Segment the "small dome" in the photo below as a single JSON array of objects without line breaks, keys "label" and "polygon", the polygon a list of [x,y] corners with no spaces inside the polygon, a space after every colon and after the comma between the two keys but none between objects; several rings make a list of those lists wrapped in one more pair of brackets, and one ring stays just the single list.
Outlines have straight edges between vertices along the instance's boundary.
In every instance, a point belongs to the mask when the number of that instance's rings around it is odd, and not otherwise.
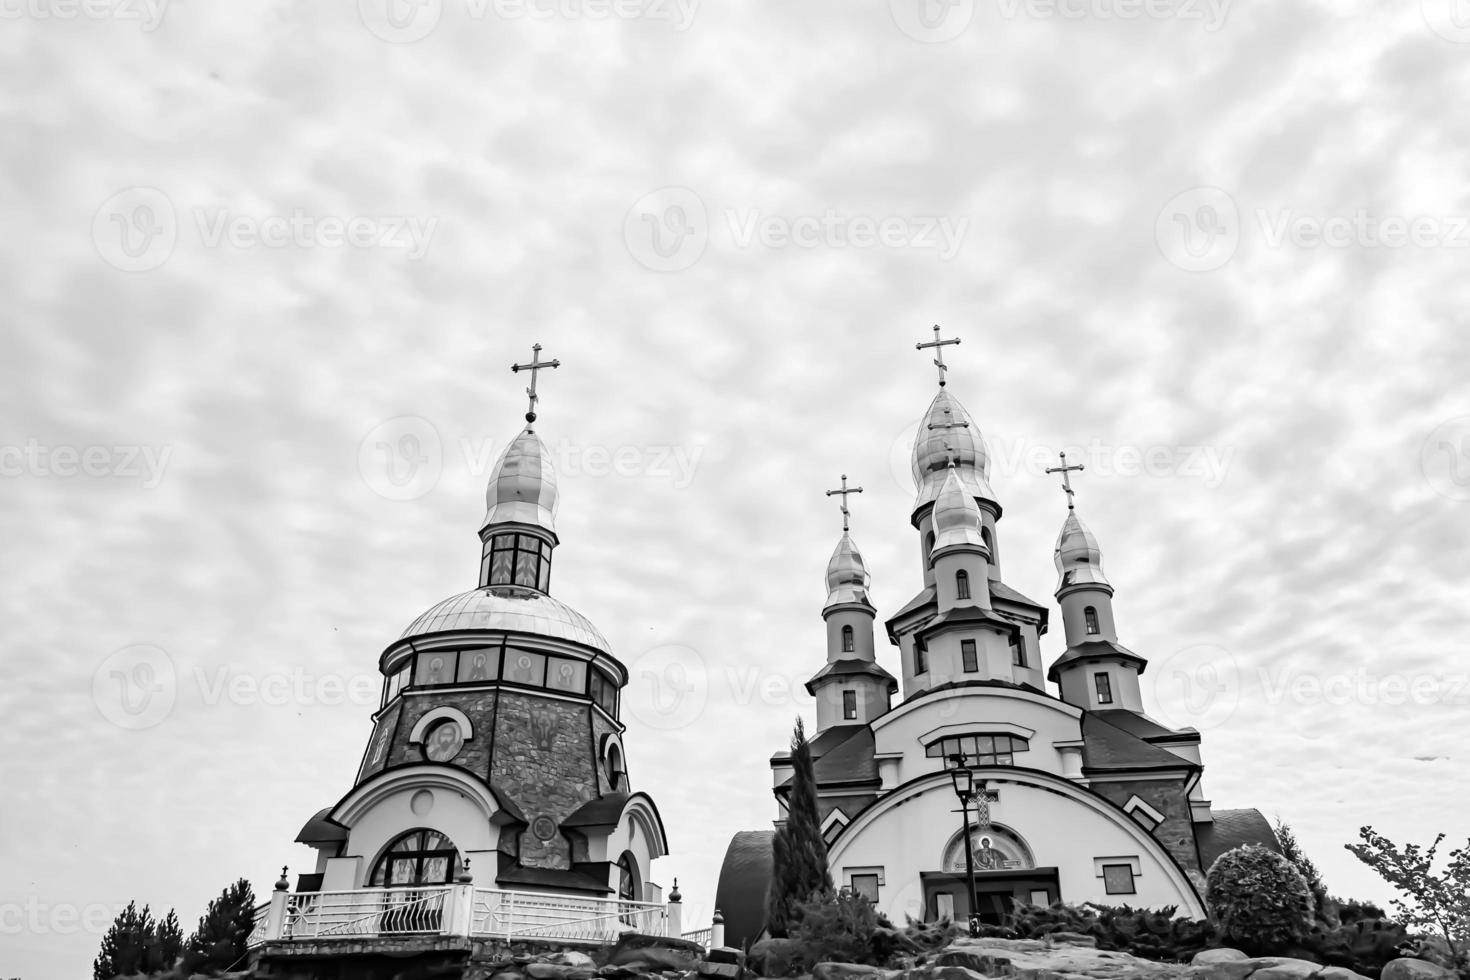
[{"label": "small dome", "polygon": [[511,631],[550,637],[575,642],[611,655],[611,648],[607,641],[586,617],[556,599],[531,589],[517,586],[482,587],[444,600],[418,617],[404,632],[400,639],[456,630]]},{"label": "small dome", "polygon": [[950,462],[954,462],[960,482],[974,496],[995,502],[995,495],[988,482],[989,459],[982,435],[970,415],[959,401],[945,389],[940,389],[919,424],[912,455],[912,471],[917,489],[915,510],[936,499],[945,482]]},{"label": "small dome", "polygon": [[981,512],[973,496],[959,478],[957,467],[951,465],[935,501],[933,516],[933,526],[936,537],[931,551],[935,552],[948,547],[963,546],[986,547],[981,532]]},{"label": "small dome", "polygon": [[558,503],[557,482],[549,451],[529,426],[504,451],[496,464],[487,488],[487,511],[482,527],[494,524],[517,523],[541,527],[555,534],[554,521]]},{"label": "small dome", "polygon": [[1055,548],[1054,559],[1060,577],[1058,590],[1068,585],[1087,584],[1110,585],[1103,571],[1101,551],[1096,537],[1083,523],[1073,510],[1069,510]]},{"label": "small dome", "polygon": [[853,602],[871,605],[868,589],[871,579],[859,550],[848,533],[844,532],[829,561],[826,574],[828,593],[826,606]]}]

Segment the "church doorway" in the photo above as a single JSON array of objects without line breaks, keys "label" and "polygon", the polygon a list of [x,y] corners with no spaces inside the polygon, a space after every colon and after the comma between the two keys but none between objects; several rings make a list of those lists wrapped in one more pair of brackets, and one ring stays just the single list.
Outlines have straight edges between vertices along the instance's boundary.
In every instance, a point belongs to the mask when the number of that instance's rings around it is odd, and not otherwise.
[{"label": "church doorway", "polygon": [[967,897],[968,876],[962,871],[923,872],[920,877],[924,896],[925,921],[933,921],[947,918],[964,923],[973,908],[982,923],[1001,926],[1019,903],[1048,905],[1060,899],[1057,868],[1049,867],[992,871],[976,871],[974,902]]}]

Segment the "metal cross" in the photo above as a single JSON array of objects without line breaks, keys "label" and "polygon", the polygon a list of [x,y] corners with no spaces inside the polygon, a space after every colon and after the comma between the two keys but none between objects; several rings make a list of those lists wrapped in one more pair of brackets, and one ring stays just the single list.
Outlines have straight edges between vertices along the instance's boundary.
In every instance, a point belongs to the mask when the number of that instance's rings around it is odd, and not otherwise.
[{"label": "metal cross", "polygon": [[1062,466],[1045,469],[1046,474],[1057,473],[1062,473],[1063,487],[1068,499],[1068,510],[1074,510],[1074,491],[1070,484],[1069,473],[1073,471],[1082,471],[1086,467],[1082,464],[1067,465],[1066,456],[1064,451],[1059,453]]},{"label": "metal cross", "polygon": [[525,417],[528,423],[534,422],[536,418],[536,403],[539,397],[536,392],[537,374],[539,370],[559,367],[561,363],[558,358],[548,361],[541,361],[539,357],[542,347],[538,342],[533,347],[533,359],[529,364],[512,364],[512,371],[516,373],[522,370],[528,370],[532,373],[530,386],[526,389],[529,399],[528,410]]},{"label": "metal cross", "polygon": [[[927,430],[942,429],[968,428],[969,422],[951,422],[929,423],[926,426]],[[952,409],[945,408],[943,414],[946,416],[952,416]]]},{"label": "metal cross", "polygon": [[843,529],[846,533],[849,529],[849,510],[847,504],[847,495],[854,493],[863,493],[863,487],[847,488],[847,474],[842,474],[842,489],[825,491],[827,496],[840,495],[841,499],[841,512],[843,516]]},{"label": "metal cross", "polygon": [[935,349],[936,355],[934,363],[938,370],[939,384],[942,388],[946,384],[945,373],[948,369],[942,358],[942,347],[948,345],[957,345],[961,342],[959,338],[945,340],[940,338],[940,325],[934,325],[935,340],[931,342],[916,343],[916,349],[922,350],[931,348]]}]

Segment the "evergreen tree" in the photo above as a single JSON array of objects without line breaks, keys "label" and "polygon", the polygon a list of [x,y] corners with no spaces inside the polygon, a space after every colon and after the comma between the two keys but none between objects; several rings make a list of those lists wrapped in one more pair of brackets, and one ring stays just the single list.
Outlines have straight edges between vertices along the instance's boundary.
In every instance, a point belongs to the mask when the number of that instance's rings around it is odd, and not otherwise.
[{"label": "evergreen tree", "polygon": [[210,902],[195,931],[188,941],[189,968],[202,971],[211,968],[226,970],[236,966],[245,958],[249,936],[253,928],[255,898],[252,887],[246,879],[241,878],[234,884],[223,890],[220,896]]},{"label": "evergreen tree", "polygon": [[1314,906],[1317,917],[1326,920],[1332,919],[1332,903],[1323,880],[1316,866],[1303,852],[1291,828],[1278,814],[1275,829],[1275,833],[1283,855],[1298,871],[1306,882],[1314,900]]},{"label": "evergreen tree", "polygon": [[773,873],[767,899],[767,927],[773,937],[786,937],[794,926],[798,907],[815,896],[831,894],[833,888],[827,862],[827,852],[818,817],[816,781],[810,745],[806,738],[802,720],[798,717],[791,744],[792,775],[786,823],[776,834],[773,843]]},{"label": "evergreen tree", "polygon": [[135,901],[130,901],[128,905],[116,918],[103,939],[93,967],[94,980],[109,980],[114,976],[161,972],[173,967],[181,952],[182,936],[175,911],[171,910],[162,922],[154,920],[148,905],[138,911]]},{"label": "evergreen tree", "polygon": [[184,938],[176,912],[171,908],[165,919],[158,923],[156,931],[157,947],[157,959],[160,969],[171,969],[183,954]]}]

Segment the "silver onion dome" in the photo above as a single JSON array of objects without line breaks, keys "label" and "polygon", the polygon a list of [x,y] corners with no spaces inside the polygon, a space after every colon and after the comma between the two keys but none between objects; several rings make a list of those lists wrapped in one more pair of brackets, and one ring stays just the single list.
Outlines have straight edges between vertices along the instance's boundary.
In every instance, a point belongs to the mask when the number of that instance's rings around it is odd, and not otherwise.
[{"label": "silver onion dome", "polygon": [[517,523],[540,527],[555,533],[554,520],[558,504],[557,482],[549,451],[529,425],[507,447],[497,462],[490,478],[486,493],[487,511],[482,526],[505,523]]},{"label": "silver onion dome", "polygon": [[829,561],[826,574],[828,594],[825,606],[829,607],[845,603],[859,603],[871,605],[868,590],[871,579],[859,550],[848,533],[844,532]]},{"label": "silver onion dome", "polygon": [[936,537],[932,549],[935,553],[947,547],[964,546],[985,547],[981,529],[981,513],[973,495],[963,484],[958,473],[958,467],[952,465],[947,468],[946,476],[935,501],[933,516],[933,526]]},{"label": "silver onion dome", "polygon": [[946,389],[941,389],[931,403],[920,422],[913,449],[911,467],[917,490],[914,510],[936,500],[946,480],[949,467],[953,461],[960,483],[974,496],[995,502],[995,495],[988,482],[989,456],[979,429],[961,403]]},{"label": "silver onion dome", "polygon": [[1070,585],[1093,584],[1111,587],[1103,570],[1101,551],[1096,537],[1079,518],[1074,510],[1069,510],[1056,544],[1054,558],[1059,577],[1058,590]]},{"label": "silver onion dome", "polygon": [[571,641],[611,655],[612,651],[606,639],[586,617],[558,600],[529,588],[510,586],[495,586],[478,588],[443,600],[422,614],[405,631],[399,639],[462,630],[519,632]]}]

